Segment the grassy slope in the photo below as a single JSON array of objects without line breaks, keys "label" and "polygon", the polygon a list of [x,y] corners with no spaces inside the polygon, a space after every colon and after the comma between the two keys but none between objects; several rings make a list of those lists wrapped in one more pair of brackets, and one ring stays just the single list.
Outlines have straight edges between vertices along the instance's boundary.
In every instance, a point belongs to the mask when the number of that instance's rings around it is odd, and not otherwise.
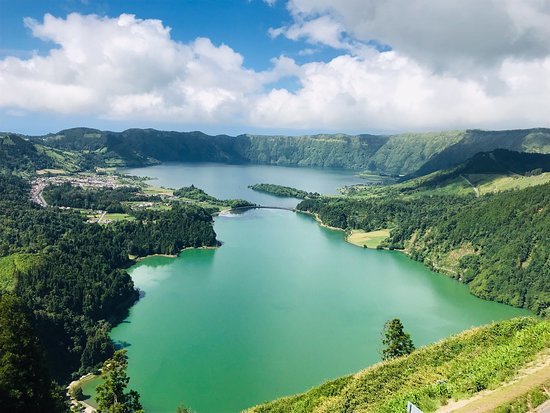
[{"label": "grassy slope", "polygon": [[[346,190],[348,195],[366,196],[408,195],[412,196],[451,195],[474,195],[500,192],[505,190],[520,189],[543,184],[550,182],[550,155],[532,154],[498,150],[488,153],[479,153],[467,161],[453,168],[437,171],[392,185],[382,186],[376,186],[360,185]],[[536,175],[528,176],[530,171],[539,167],[542,172]]]},{"label": "grassy slope", "polygon": [[550,347],[550,321],[533,318],[516,318],[467,331],[418,350],[406,357],[380,363],[358,373],[327,382],[302,394],[281,399],[251,408],[250,412],[266,413],[291,412],[380,412],[389,413],[406,411],[406,401],[411,401],[425,412],[432,412],[451,398],[462,399],[488,388],[494,388],[513,377],[524,365],[535,358],[538,353]]}]

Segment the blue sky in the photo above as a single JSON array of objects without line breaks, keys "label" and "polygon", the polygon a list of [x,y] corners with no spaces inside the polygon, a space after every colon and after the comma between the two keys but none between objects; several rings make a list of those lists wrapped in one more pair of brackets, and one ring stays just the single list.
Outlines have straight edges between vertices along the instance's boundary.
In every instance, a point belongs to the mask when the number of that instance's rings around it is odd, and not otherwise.
[{"label": "blue sky", "polygon": [[[172,39],[186,41],[199,37],[208,37],[216,44],[227,44],[245,56],[245,66],[264,71],[270,66],[270,59],[282,53],[303,62],[314,60],[312,56],[300,56],[299,51],[309,47],[308,43],[291,41],[283,37],[271,38],[268,33],[269,28],[293,23],[283,1],[270,6],[262,0],[162,0],[158,1],[134,0],[101,1],[63,0],[59,1],[45,0],[0,0],[1,21],[0,50],[0,58],[15,54],[27,57],[35,50],[45,54],[52,45],[35,38],[22,21],[26,16],[39,20],[47,13],[57,16],[65,16],[70,13],[93,14],[115,16],[125,13],[134,14],[142,19],[159,19],[172,29]],[[330,48],[317,45],[315,59],[329,60],[338,53]]]},{"label": "blue sky", "polygon": [[0,0],[0,129],[26,133],[46,133],[78,125],[117,130],[133,127],[151,127],[179,130],[201,129],[209,133],[287,133],[340,132],[355,133],[439,130],[462,128],[500,128],[550,126],[550,5],[534,0],[516,1],[462,0],[349,0],[345,2],[326,0],[164,0],[160,1],[128,0],[107,1],[81,0]]}]

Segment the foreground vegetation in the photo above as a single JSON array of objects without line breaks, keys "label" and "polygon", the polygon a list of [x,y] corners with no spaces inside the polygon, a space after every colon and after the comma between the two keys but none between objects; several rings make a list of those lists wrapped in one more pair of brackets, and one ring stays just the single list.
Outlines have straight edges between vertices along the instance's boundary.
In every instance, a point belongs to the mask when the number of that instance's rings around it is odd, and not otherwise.
[{"label": "foreground vegetation", "polygon": [[538,407],[548,400],[550,399],[550,381],[547,382],[530,390],[521,396],[510,402],[504,403],[495,410],[495,413],[527,413]]},{"label": "foreground vegetation", "polygon": [[249,412],[295,412],[371,412],[384,413],[405,412],[407,401],[412,402],[425,412],[432,412],[452,398],[457,399],[466,398],[482,390],[495,387],[510,379],[540,352],[550,347],[550,321],[533,318],[516,318],[467,331],[434,344],[417,350],[407,356],[380,363],[356,374],[330,381],[303,394],[285,398],[252,408]]}]

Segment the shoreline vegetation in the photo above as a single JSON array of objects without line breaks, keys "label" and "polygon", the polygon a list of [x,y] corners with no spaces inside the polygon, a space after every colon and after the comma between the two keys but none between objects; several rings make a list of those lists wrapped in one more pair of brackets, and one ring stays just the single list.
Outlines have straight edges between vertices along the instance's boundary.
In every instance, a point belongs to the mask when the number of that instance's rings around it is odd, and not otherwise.
[{"label": "shoreline vegetation", "polygon": [[364,233],[392,228],[385,239],[380,235],[378,247],[401,251],[430,268],[468,285],[470,292],[478,297],[530,310],[541,315],[550,313],[549,270],[545,263],[549,257],[550,226],[548,205],[550,201],[550,184],[536,186],[478,197],[450,195],[426,196],[406,196],[392,193],[390,187],[386,196],[353,196],[325,197],[304,200],[295,208],[310,214],[325,227],[345,231],[348,235],[354,230],[360,230]]},{"label": "shoreline vegetation", "polygon": [[[313,217],[320,226],[324,228],[345,233],[345,241],[357,247],[373,249],[389,249],[381,246],[382,241],[388,238],[390,234],[390,229],[384,229],[372,231],[354,230],[344,229],[326,224],[321,218],[318,213],[314,213],[304,210],[295,209],[294,212],[299,213]],[[408,256],[406,250],[395,249],[395,251],[401,252]]]},{"label": "shoreline vegetation", "polygon": [[136,262],[140,262],[149,258],[157,257],[172,258],[177,258],[184,252],[190,250],[215,250],[220,248],[222,244],[220,243],[219,245],[213,246],[186,247],[182,248],[177,254],[151,254],[143,256],[135,257],[129,257]]},{"label": "shoreline vegetation", "polygon": [[281,185],[265,183],[258,183],[253,185],[249,185],[248,188],[258,192],[265,193],[276,197],[304,199],[309,198],[316,198],[320,196],[320,194],[316,192],[309,192],[291,187]]}]

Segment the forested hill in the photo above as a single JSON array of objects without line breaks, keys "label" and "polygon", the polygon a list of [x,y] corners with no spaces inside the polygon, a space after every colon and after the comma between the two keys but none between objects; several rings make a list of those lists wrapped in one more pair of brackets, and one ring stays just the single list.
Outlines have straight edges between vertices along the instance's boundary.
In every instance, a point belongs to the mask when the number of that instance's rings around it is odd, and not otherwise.
[{"label": "forested hill", "polygon": [[0,135],[0,169],[4,168],[20,172],[31,172],[35,170],[54,166],[54,161],[44,153],[38,150],[37,147],[30,142],[15,134],[8,134],[4,135]]},{"label": "forested hill", "polygon": [[84,128],[74,128],[43,136],[29,137],[31,141],[56,149],[81,152],[88,165],[103,166],[143,166],[167,161],[247,163],[324,167],[364,170],[391,175],[423,174],[453,166],[466,160],[475,154],[500,148],[523,152],[550,153],[550,129],[535,129],[500,131],[486,131],[476,130],[390,135],[392,136],[328,134],[297,136],[277,136],[241,135],[234,137],[223,135],[212,136],[199,132],[178,132],[147,129],[130,129],[123,132],[113,132]]},{"label": "forested hill", "polygon": [[478,198],[471,196],[424,196],[414,197],[391,194],[383,197],[327,197],[303,200],[296,208],[317,214],[323,222],[331,226],[347,229],[360,229],[367,231],[390,229],[390,235],[383,245],[391,249],[403,249],[413,258],[423,262],[438,271],[446,273],[467,284],[472,293],[480,297],[530,309],[541,314],[548,314],[550,306],[550,227],[550,183],[525,189],[486,195]]},{"label": "forested hill", "polygon": [[[0,173],[0,294],[15,294],[31,312],[37,335],[45,346],[51,375],[65,381],[72,372],[85,373],[112,355],[114,347],[108,335],[111,324],[122,318],[138,296],[130,277],[124,268],[133,263],[128,256],[142,256],[152,254],[175,254],[185,247],[218,246],[210,213],[203,208],[185,203],[173,204],[169,210],[134,210],[134,220],[115,222],[107,226],[85,222],[81,213],[53,208],[41,208],[31,203],[28,196],[29,186],[23,179],[8,173]],[[0,362],[0,371],[5,366]]]}]

